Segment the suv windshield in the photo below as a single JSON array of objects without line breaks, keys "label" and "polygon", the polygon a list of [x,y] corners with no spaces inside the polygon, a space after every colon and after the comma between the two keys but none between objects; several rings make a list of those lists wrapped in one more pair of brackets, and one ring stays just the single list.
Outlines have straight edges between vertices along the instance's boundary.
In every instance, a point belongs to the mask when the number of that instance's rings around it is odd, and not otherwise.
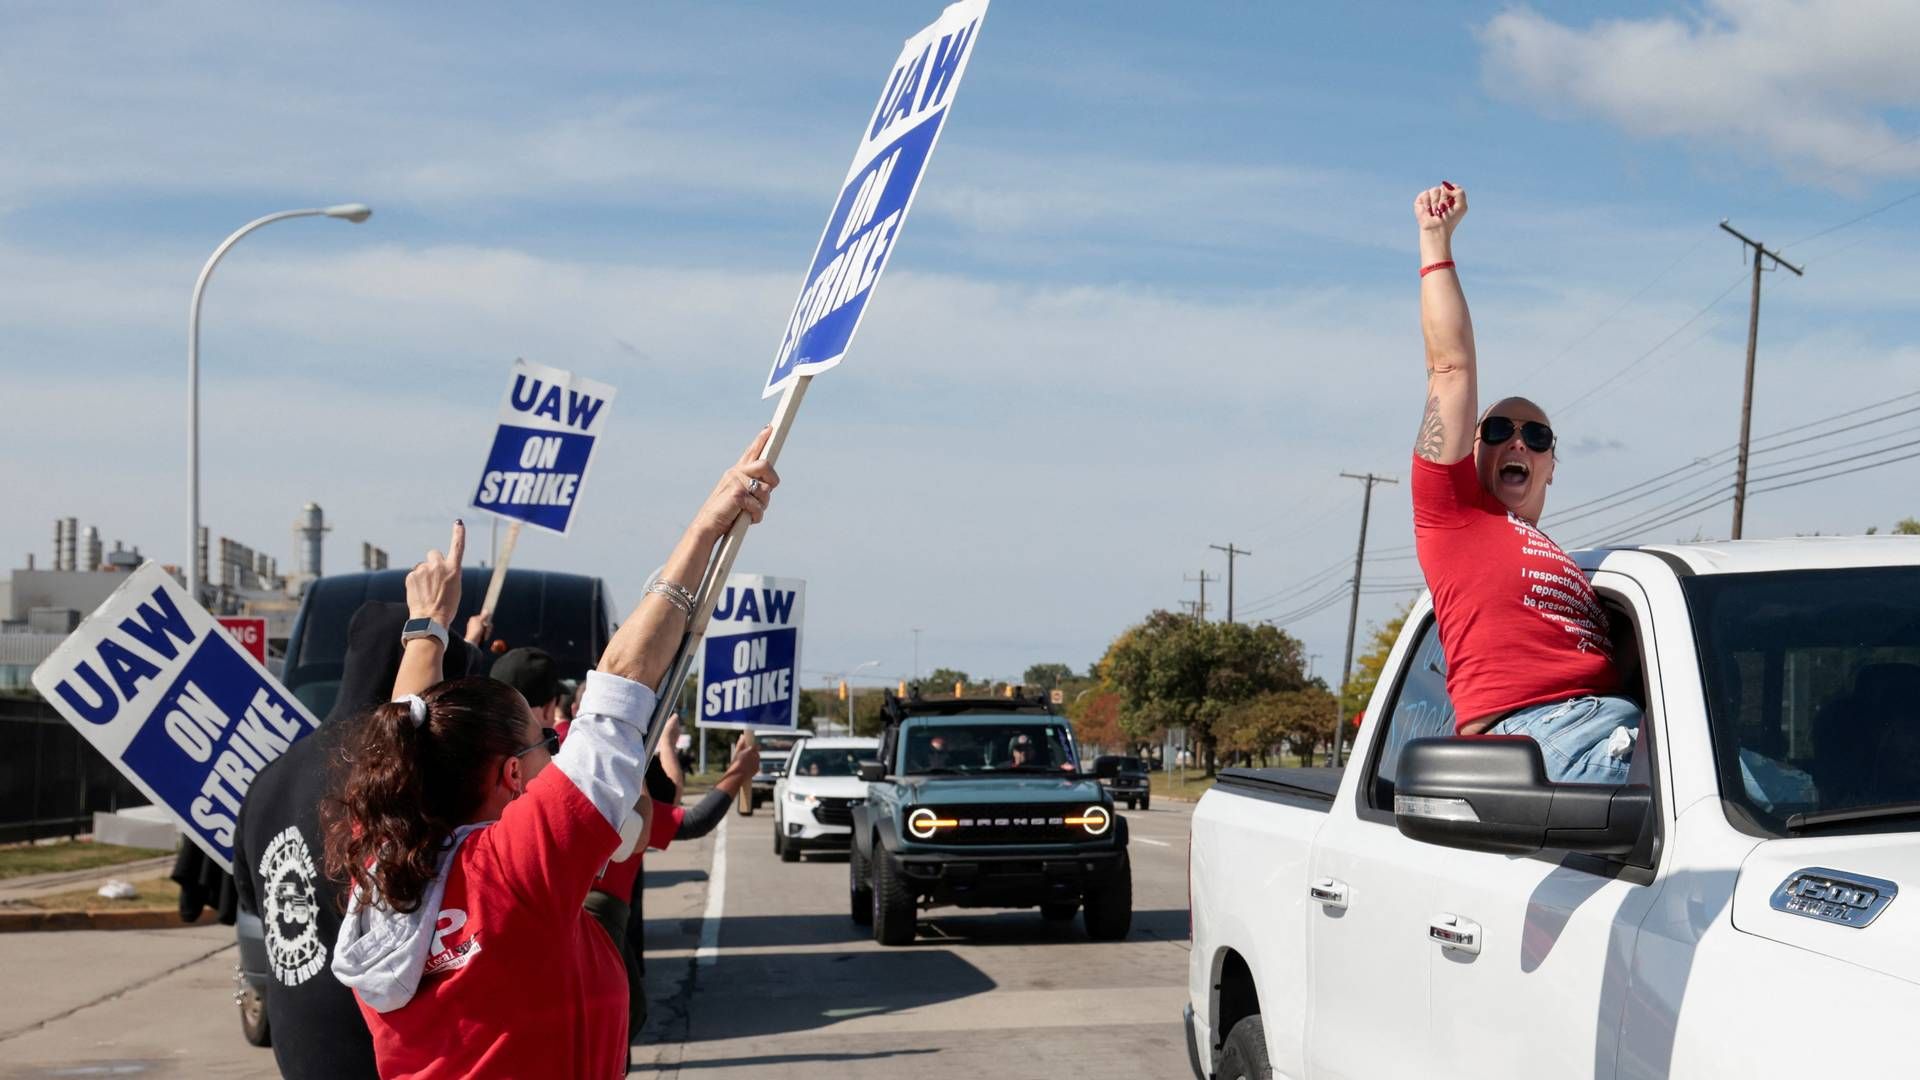
[{"label": "suv windshield", "polygon": [[1920,817],[1920,566],[1697,576],[1683,580],[1692,611],[1708,695],[1710,722],[1723,796],[1735,818],[1769,835],[1914,828]]},{"label": "suv windshield", "polygon": [[1043,772],[1055,774],[1078,772],[1072,746],[1064,724],[1011,721],[1005,724],[911,725],[906,734],[905,762],[907,774],[1010,772]]},{"label": "suv windshield", "polygon": [[862,761],[872,760],[871,752],[850,748],[804,748],[789,770],[789,775],[795,777],[852,777],[858,775],[858,767]]}]

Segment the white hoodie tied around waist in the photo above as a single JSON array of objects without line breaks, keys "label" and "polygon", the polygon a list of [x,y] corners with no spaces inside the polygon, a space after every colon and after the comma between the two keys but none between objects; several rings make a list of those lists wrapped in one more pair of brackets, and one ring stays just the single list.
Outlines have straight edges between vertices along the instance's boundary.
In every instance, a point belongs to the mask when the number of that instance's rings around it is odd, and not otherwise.
[{"label": "white hoodie tied around waist", "polygon": [[[578,713],[553,763],[622,836],[618,859],[630,853],[639,835],[640,814],[634,811],[644,790],[646,724],[655,707],[656,693],[637,682],[597,671],[588,673]],[[377,899],[369,902],[359,889],[352,895],[334,950],[331,972],[369,1007],[382,1014],[404,1007],[415,995],[432,948],[449,871],[461,843],[473,833],[494,823],[482,822],[458,827],[448,840],[420,903],[412,912],[396,912]]]}]

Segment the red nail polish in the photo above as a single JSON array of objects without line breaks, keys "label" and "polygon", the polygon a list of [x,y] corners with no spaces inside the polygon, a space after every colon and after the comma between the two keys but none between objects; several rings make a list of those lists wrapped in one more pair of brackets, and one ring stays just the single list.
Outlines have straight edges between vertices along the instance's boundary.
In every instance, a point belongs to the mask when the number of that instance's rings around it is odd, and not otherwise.
[{"label": "red nail polish", "polygon": [[1450,191],[1455,190],[1454,186],[1449,182],[1443,180],[1442,185],[1445,189]]}]

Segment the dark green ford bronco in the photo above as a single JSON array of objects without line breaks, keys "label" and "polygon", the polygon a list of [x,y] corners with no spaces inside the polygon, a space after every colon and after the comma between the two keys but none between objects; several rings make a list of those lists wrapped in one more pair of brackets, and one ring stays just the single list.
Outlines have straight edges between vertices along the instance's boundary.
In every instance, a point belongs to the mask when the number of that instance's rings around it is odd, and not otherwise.
[{"label": "dark green ford bronco", "polygon": [[1069,723],[1041,699],[900,699],[889,695],[878,761],[861,769],[869,784],[867,801],[853,808],[853,843],[849,862],[850,912],[856,924],[869,925],[882,945],[905,945],[915,940],[917,912],[921,907],[1037,907],[1047,920],[1065,921],[1084,909],[1086,930],[1093,940],[1122,940],[1130,930],[1132,895],[1127,826],[1099,781],[1080,767]]}]

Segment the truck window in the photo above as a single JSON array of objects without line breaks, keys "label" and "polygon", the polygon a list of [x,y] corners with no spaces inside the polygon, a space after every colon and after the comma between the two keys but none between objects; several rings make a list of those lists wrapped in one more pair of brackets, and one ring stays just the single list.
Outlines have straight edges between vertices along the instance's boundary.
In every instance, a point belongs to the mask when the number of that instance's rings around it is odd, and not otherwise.
[{"label": "truck window", "polygon": [[1709,717],[1723,800],[1735,825],[1765,835],[1870,831],[1879,828],[1912,829],[1912,817],[1861,812],[1920,806],[1920,618],[1920,572],[1910,566],[1702,576],[1685,580],[1708,696]]},{"label": "truck window", "polygon": [[1425,620],[1390,707],[1387,724],[1376,736],[1376,751],[1369,764],[1367,791],[1371,791],[1373,808],[1392,810],[1394,782],[1400,750],[1410,739],[1454,734],[1455,713],[1446,689],[1446,664],[1436,621],[1429,615]]}]

